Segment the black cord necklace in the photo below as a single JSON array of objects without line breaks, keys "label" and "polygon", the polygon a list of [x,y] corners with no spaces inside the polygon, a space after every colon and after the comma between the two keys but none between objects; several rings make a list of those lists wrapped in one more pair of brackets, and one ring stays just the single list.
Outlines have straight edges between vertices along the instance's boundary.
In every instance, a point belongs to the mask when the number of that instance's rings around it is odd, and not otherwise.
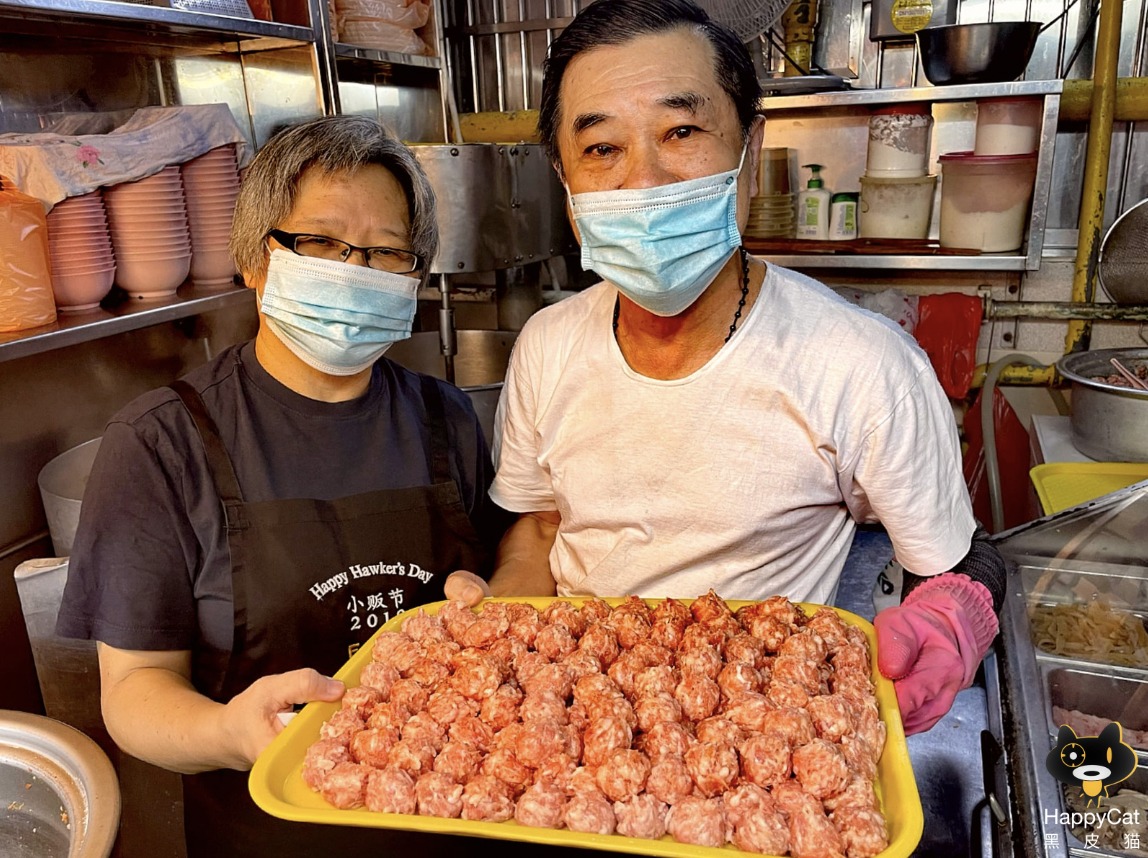
[{"label": "black cord necklace", "polygon": [[[723,342],[728,344],[736,329],[749,295],[749,271],[748,254],[744,247],[739,247],[742,274],[740,299],[727,335]],[[612,328],[616,338],[617,334],[620,308],[620,298],[616,297],[615,305],[613,311]]]}]

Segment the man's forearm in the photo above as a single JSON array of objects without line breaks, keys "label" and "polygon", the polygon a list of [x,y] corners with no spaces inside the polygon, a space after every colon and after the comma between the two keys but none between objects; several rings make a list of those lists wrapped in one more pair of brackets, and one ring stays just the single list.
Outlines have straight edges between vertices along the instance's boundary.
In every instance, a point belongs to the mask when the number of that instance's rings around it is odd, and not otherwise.
[{"label": "man's forearm", "polygon": [[[982,528],[978,526],[972,538],[969,551],[963,559],[950,571],[967,575],[972,580],[983,584],[992,596],[994,611],[999,614],[1002,606],[1007,584],[1008,563],[995,546],[989,542],[990,535]],[[928,580],[928,576],[918,576],[905,569],[902,590],[902,600],[918,586]]]},{"label": "man's forearm", "polygon": [[529,513],[523,515],[508,529],[499,546],[496,569],[489,582],[491,594],[495,596],[552,596],[556,594],[556,588],[549,564],[549,555],[556,538],[560,519],[557,513]]}]

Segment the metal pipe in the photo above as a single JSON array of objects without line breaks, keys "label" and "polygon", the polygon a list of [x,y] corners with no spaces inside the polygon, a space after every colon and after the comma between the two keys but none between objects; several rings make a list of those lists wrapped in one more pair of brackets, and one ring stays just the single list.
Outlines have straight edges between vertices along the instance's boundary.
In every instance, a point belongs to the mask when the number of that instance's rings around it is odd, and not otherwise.
[{"label": "metal pipe", "polygon": [[[1118,121],[1141,121],[1148,120],[1148,77],[1130,77],[1116,79],[1116,98],[1114,119]],[[1064,88],[1061,97],[1058,118],[1062,121],[1079,121],[1088,120],[1092,114],[1094,84],[1092,80],[1083,79],[1064,80]]]},{"label": "metal pipe", "polygon": [[456,346],[456,335],[454,321],[454,311],[451,303],[450,290],[447,274],[443,273],[439,278],[439,288],[441,302],[439,312],[440,349],[444,359],[444,377],[447,382],[454,383],[455,377],[455,370],[454,359],[457,351]]},{"label": "metal pipe", "polygon": [[1091,321],[1097,320],[1148,321],[1148,305],[1123,306],[1114,304],[1036,301],[998,302],[994,300],[986,310],[986,318],[995,319],[1020,318]]},{"label": "metal pipe", "polygon": [[[1049,386],[1057,380],[1055,365],[1042,368],[1012,365],[1004,367],[1000,373],[996,383],[1020,386]],[[970,384],[971,388],[980,388],[985,382],[988,367],[984,364],[975,368]]]},{"label": "metal pipe", "polygon": [[[1122,13],[1122,2],[1105,2],[1101,4],[1093,78],[1095,96],[1090,117],[1079,222],[1079,235],[1071,297],[1072,302],[1090,303],[1093,298],[1100,242],[1105,210],[1105,194],[1108,177],[1113,119],[1115,113],[1117,70]],[[1088,350],[1092,324],[1084,320],[1070,320],[1065,340],[1065,353]]]}]

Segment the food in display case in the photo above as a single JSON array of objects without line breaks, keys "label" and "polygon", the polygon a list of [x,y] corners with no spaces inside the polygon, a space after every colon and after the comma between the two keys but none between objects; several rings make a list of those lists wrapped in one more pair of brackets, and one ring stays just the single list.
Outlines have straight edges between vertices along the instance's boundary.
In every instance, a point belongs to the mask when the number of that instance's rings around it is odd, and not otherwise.
[{"label": "food in display case", "polygon": [[1078,789],[1069,787],[1064,788],[1064,806],[1068,815],[1068,828],[1086,850],[1104,849],[1124,855],[1148,858],[1148,771],[1138,770],[1121,787],[1112,789],[1112,794],[1103,800],[1099,807]]},{"label": "food in display case", "polygon": [[[1067,710],[1055,705],[1052,708],[1054,723],[1071,727],[1077,735],[1086,736],[1098,735],[1105,727],[1114,722],[1109,719],[1081,712],[1077,710]],[[1132,747],[1141,749],[1148,750],[1148,731],[1142,731],[1123,728],[1122,732],[1124,741]]]},{"label": "food in display case", "polygon": [[1056,655],[1129,667],[1142,667],[1148,664],[1148,632],[1141,617],[1131,611],[1114,608],[1101,598],[1082,604],[1036,604],[1029,607],[1029,614],[1034,644],[1041,650]]},{"label": "food in display case", "polygon": [[[1003,555],[1017,565],[1009,573],[1009,592],[1001,616],[1001,661],[1002,703],[996,717],[1013,720],[1015,741],[1004,741],[1007,756],[997,765],[996,780],[1008,779],[1014,818],[1034,822],[1021,838],[1023,853],[1050,858],[1096,854],[1148,857],[1148,810],[1143,803],[1148,793],[1148,755],[1142,746],[1148,727],[1148,636],[1143,625],[1148,614],[1148,542],[1144,538],[1148,512],[1148,486],[1120,488],[1088,505],[1066,510],[1012,530],[996,543]],[[1083,782],[1065,788],[1062,778],[1048,766],[1050,754],[1061,749],[1060,727],[1072,728],[1082,740],[1099,736],[1109,721],[1121,724],[1124,744],[1137,746],[1137,768],[1124,780],[1106,779],[1099,795],[1085,795]],[[993,735],[1009,735],[997,720]]]},{"label": "food in display case", "polygon": [[[673,600],[577,600],[484,601],[477,612],[454,602],[405,615],[376,634],[342,703],[320,726],[295,775],[326,800],[330,814],[348,812],[359,825],[394,814],[443,818],[459,834],[508,825],[627,837],[715,847],[731,843],[742,850],[775,855],[841,854],[861,858],[885,851],[895,830],[898,847],[887,854],[906,854],[916,843],[885,818],[881,802],[900,799],[902,814],[911,821],[920,802],[889,774],[890,759],[882,760],[892,688],[883,678],[879,704],[869,650],[870,635],[834,609],[803,609],[780,596],[732,609],[712,592],[688,604]],[[893,755],[898,766],[904,747],[897,720]],[[300,817],[332,822],[329,815]]]}]

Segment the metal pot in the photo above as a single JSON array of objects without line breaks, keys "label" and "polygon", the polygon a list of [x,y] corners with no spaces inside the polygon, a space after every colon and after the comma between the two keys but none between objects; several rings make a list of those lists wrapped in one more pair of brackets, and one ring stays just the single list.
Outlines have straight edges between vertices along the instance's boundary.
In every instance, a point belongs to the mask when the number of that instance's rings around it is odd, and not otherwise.
[{"label": "metal pot", "polygon": [[113,766],[98,745],[80,731],[53,719],[21,712],[0,710],[0,854],[8,858],[108,858],[117,835],[120,813],[120,791]]},{"label": "metal pot", "polygon": [[1130,462],[1148,462],[1148,391],[1139,391],[1103,382],[1102,378],[1116,373],[1109,360],[1115,357],[1127,366],[1148,361],[1148,347],[1098,350],[1070,354],[1061,358],[1057,365],[1061,374],[1072,382],[1072,406],[1071,423],[1073,443],[1084,454],[1101,461]]}]

